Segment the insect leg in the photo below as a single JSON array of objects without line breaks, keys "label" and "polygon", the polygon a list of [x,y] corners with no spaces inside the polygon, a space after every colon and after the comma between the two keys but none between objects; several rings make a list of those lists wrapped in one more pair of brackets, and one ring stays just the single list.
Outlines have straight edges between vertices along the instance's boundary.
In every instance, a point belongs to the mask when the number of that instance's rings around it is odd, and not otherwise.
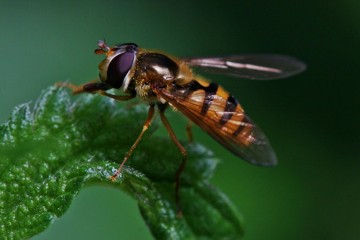
[{"label": "insect leg", "polygon": [[125,163],[129,158],[136,147],[141,140],[144,134],[149,127],[153,118],[154,112],[154,104],[152,104],[149,109],[147,118],[143,126],[143,128],[140,134],[130,149],[126,154],[122,162],[119,167],[114,174],[110,177],[112,181],[115,181],[118,176],[120,173]]},{"label": "insect leg", "polygon": [[161,119],[172,140],[180,151],[183,157],[182,156],[182,161],[176,173],[175,192],[175,201],[177,206],[178,214],[181,215],[181,209],[179,201],[180,179],[181,174],[183,171],[185,167],[187,158],[187,152],[186,150],[181,144],[178,140],[166,117],[165,118],[164,112],[166,108],[169,105],[165,104],[158,104]]},{"label": "insect leg", "polygon": [[189,142],[192,143],[193,141],[192,126],[192,122],[190,121],[189,120],[186,126],[186,130]]},{"label": "insect leg", "polygon": [[61,87],[66,87],[70,89],[71,89],[73,94],[78,94],[87,92],[88,93],[95,93],[101,90],[103,91],[108,89],[110,88],[103,83],[102,83],[95,80],[78,86],[71,83],[65,82],[61,82],[56,84],[56,86]]},{"label": "insect leg", "polygon": [[106,92],[104,91],[110,88],[105,84],[100,82],[94,81],[78,86],[67,82],[61,82],[56,84],[56,86],[61,87],[66,87],[71,89],[73,94],[88,93],[96,93],[121,101],[126,101],[131,99],[135,97],[134,95],[114,95]]},{"label": "insect leg", "polygon": [[118,95],[110,94],[104,91],[99,91],[98,93],[104,96],[106,96],[114,99],[120,101],[126,101],[131,99],[135,97],[135,95]]}]

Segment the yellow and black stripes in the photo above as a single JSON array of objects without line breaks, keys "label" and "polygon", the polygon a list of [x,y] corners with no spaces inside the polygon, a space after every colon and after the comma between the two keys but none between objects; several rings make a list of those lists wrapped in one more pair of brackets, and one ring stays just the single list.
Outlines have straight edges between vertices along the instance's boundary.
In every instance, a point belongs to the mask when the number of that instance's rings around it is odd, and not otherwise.
[{"label": "yellow and black stripes", "polygon": [[[235,137],[239,135],[240,133],[245,131],[245,127],[249,125],[250,121],[249,120],[246,116],[244,116],[241,122],[241,123],[237,129],[233,132],[233,136]],[[247,135],[251,134],[250,133],[250,131],[246,131]]]},{"label": "yellow and black stripes", "polygon": [[205,93],[204,99],[203,100],[203,104],[201,108],[201,115],[206,115],[211,105],[214,100],[214,96],[215,96],[217,92],[219,87],[218,84],[212,82],[207,86],[206,87],[202,85],[197,81],[195,80],[191,80],[187,85],[186,83],[185,89],[188,89],[188,91],[186,91],[186,97],[190,96],[193,93],[199,90],[203,90]]},{"label": "yellow and black stripes", "polygon": [[201,111],[201,114],[204,115],[206,114],[209,109],[211,105],[214,100],[214,96],[215,96],[218,89],[218,85],[215,83],[210,83],[209,86],[203,88],[205,92],[205,96]]},{"label": "yellow and black stripes", "polygon": [[232,137],[236,138],[245,145],[248,144],[248,138],[251,134],[253,125],[250,119],[246,117],[242,108],[234,97],[228,93],[216,83],[209,83],[199,80],[191,80],[186,84],[181,86],[177,85],[174,86],[173,96],[177,96],[181,97],[178,101],[185,103],[190,103],[195,105],[190,107],[190,109],[195,110],[202,118],[211,120],[212,126],[221,129]]},{"label": "yellow and black stripes", "polygon": [[222,116],[219,122],[220,122],[221,125],[225,125],[232,117],[235,111],[238,104],[237,100],[232,96],[231,95],[227,98],[225,108]]}]

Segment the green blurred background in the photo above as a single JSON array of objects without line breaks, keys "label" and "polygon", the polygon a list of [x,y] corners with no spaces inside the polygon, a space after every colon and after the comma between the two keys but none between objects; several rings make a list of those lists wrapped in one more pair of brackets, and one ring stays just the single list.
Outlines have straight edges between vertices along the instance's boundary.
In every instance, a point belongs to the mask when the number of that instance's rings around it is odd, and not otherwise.
[{"label": "green blurred background", "polygon": [[[229,153],[198,129],[194,129],[196,140],[211,148],[222,161],[212,182],[225,192],[244,216],[246,224],[245,240],[260,239],[359,239],[360,235],[360,139],[359,115],[360,71],[360,2],[355,0],[341,1],[293,1],[289,0],[259,1],[105,1],[87,1],[0,1],[0,42],[1,54],[0,121],[5,121],[14,107],[21,103],[35,100],[43,89],[56,82],[69,80],[74,83],[82,83],[97,77],[97,65],[101,58],[93,54],[98,39],[106,38],[109,44],[128,42],[137,42],[141,47],[159,49],[177,56],[205,56],[244,53],[279,53],[294,56],[305,61],[308,66],[306,73],[287,79],[264,82],[259,82],[207,75],[231,91],[239,100],[252,118],[267,134],[278,156],[280,163],[276,168],[261,168],[245,163]],[[140,216],[135,202],[125,194],[115,189],[99,187],[90,187],[82,190],[66,214],[43,233],[32,239],[152,239]],[[181,139],[185,139],[184,129],[185,121],[179,121],[176,113],[168,113]],[[161,128],[160,134],[167,135]]]}]

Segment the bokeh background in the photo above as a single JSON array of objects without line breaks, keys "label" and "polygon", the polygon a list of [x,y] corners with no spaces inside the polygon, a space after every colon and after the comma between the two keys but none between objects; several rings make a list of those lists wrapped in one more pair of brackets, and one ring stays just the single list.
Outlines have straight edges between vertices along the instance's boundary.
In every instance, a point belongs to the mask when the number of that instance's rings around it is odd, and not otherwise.
[{"label": "bokeh background", "polygon": [[[146,1],[106,1],[14,1],[0,1],[0,121],[5,121],[14,107],[21,103],[35,100],[43,89],[56,82],[69,80],[74,83],[82,83],[97,77],[97,65],[101,58],[93,54],[97,40],[105,38],[109,43],[135,42],[143,47],[162,50],[177,56],[207,56],[243,53],[277,53],[291,55],[303,60],[308,66],[307,71],[295,77],[274,81],[260,82],[206,75],[222,85],[238,98],[249,114],[267,134],[278,156],[280,163],[276,168],[260,168],[243,162],[225,150],[199,129],[195,129],[196,140],[211,148],[222,161],[213,179],[213,184],[224,191],[243,215],[246,223],[245,240],[262,239],[360,239],[360,129],[359,124],[360,94],[360,2],[356,0],[312,1],[266,0],[240,1]],[[32,239],[153,239],[140,216],[135,201],[125,194],[115,189],[100,187],[90,187],[82,190],[66,214],[43,233]],[[184,127],[186,122],[178,120],[177,113],[169,113],[169,117],[180,137],[185,140]],[[166,135],[165,131],[160,130],[160,134]]]}]

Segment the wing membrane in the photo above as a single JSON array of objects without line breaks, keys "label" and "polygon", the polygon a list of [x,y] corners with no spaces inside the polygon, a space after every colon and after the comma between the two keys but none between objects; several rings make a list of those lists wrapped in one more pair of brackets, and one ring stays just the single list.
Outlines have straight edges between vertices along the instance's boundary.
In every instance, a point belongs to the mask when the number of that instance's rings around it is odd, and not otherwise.
[{"label": "wing membrane", "polygon": [[246,55],[238,55],[223,57],[195,58],[187,58],[181,59],[189,65],[212,73],[258,80],[266,80],[280,78],[285,78],[300,73],[306,69],[306,65],[297,59],[287,56],[281,55],[259,54],[250,54]]},{"label": "wing membrane", "polygon": [[[226,98],[216,95],[205,115],[201,114],[205,98],[205,91],[199,90],[193,92],[184,97],[184,91],[178,91],[170,92],[165,89],[157,89],[156,93],[167,101],[174,107],[183,113],[192,121],[199,126],[221,144],[236,155],[245,160],[253,164],[265,166],[276,165],[277,161],[275,154],[266,137],[262,131],[245,115],[241,107],[237,102],[232,106]],[[234,134],[238,129],[242,129],[242,132],[236,136]],[[224,118],[228,120],[224,125]],[[227,106],[225,110],[223,106]]]}]

